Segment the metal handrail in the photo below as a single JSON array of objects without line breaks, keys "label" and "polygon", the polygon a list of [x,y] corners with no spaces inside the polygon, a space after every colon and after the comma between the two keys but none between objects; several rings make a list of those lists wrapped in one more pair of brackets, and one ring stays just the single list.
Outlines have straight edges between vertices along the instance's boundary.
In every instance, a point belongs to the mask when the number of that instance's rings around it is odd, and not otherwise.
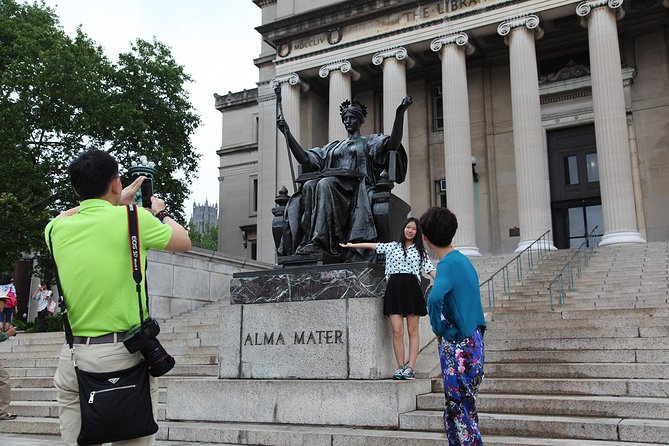
[{"label": "metal handrail", "polygon": [[527,267],[529,271],[533,271],[535,259],[532,252],[536,253],[538,259],[544,258],[551,244],[548,243],[548,234],[552,231],[548,230],[540,236],[494,273],[485,281],[480,284],[480,288],[487,284],[488,298],[488,308],[495,308],[495,277],[501,274],[503,286],[504,294],[508,294],[510,289],[509,276],[509,265],[516,261],[516,275],[519,282],[523,280],[523,262],[521,258],[523,254],[528,253],[527,258]]},{"label": "metal handrail", "polygon": [[558,289],[555,291],[558,293],[560,308],[564,305],[565,290],[564,289],[564,282],[565,270],[567,270],[567,283],[568,291],[573,291],[574,285],[574,266],[573,262],[576,258],[576,276],[579,277],[582,275],[583,269],[588,265],[589,259],[596,250],[599,243],[595,241],[601,236],[594,234],[599,226],[595,226],[586,237],[586,238],[569,258],[565,264],[558,273],[548,285],[547,288],[549,295],[549,299],[551,310],[554,310],[553,299],[553,286],[557,281]]}]

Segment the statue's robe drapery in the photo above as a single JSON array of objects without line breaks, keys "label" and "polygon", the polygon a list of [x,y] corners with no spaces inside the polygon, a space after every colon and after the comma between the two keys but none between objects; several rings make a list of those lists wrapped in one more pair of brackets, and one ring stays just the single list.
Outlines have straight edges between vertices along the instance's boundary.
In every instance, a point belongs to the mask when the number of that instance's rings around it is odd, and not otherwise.
[{"label": "statue's robe drapery", "polygon": [[[323,147],[311,149],[305,152],[310,161],[302,166],[304,173],[296,180],[303,186],[290,199],[285,209],[284,218],[284,225],[286,229],[279,251],[279,255],[292,255],[301,247],[310,243],[316,244],[323,252],[336,256],[342,255],[342,251],[338,244],[347,241],[356,242],[377,241],[377,234],[372,212],[372,196],[382,171],[389,169],[389,159],[387,146],[390,136],[379,134],[363,137],[349,137],[341,141],[334,141]],[[407,169],[407,154],[401,145],[397,151],[395,181],[400,184],[404,181]]]}]

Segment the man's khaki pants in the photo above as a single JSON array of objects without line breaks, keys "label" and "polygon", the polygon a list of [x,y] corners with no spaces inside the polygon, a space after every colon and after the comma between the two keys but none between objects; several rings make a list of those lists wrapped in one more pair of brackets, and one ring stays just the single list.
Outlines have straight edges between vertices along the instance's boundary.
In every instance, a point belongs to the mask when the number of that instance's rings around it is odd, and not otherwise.
[{"label": "man's khaki pants", "polygon": [[[58,391],[57,398],[59,409],[61,440],[63,446],[77,446],[77,439],[81,426],[80,401],[76,374],[73,365],[69,346],[65,345],[61,352],[54,380],[54,384]],[[79,344],[74,344],[75,350],[74,355],[78,366],[81,370],[93,372],[108,372],[126,369],[134,366],[144,360],[139,352],[132,354],[128,352],[123,343],[120,341],[115,343],[93,345]],[[155,444],[155,435],[135,439],[111,443],[112,445],[135,446],[147,446]],[[158,386],[156,378],[150,377],[151,391],[154,419],[157,419]]]},{"label": "man's khaki pants", "polygon": [[1,363],[0,365],[0,414],[5,414],[9,405],[11,401],[11,394],[10,377],[9,373],[5,370]]}]

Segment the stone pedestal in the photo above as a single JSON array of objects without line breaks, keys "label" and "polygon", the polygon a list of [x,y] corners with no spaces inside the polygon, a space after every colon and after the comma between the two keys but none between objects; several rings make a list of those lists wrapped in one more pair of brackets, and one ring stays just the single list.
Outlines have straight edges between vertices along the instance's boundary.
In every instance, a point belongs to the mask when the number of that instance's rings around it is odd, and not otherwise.
[{"label": "stone pedestal", "polygon": [[389,325],[382,313],[382,304],[385,282],[382,266],[368,263],[355,263],[236,274],[231,281],[231,308],[223,313],[221,323],[220,378],[264,378],[327,379],[369,379],[390,378],[395,364],[392,351]]}]

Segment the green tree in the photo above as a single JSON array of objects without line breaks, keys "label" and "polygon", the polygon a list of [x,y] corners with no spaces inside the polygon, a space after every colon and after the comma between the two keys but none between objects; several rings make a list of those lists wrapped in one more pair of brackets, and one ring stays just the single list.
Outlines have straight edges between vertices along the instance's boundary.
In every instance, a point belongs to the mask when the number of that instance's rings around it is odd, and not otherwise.
[{"label": "green tree", "polygon": [[11,270],[22,252],[44,252],[42,230],[50,217],[75,204],[77,200],[69,186],[67,166],[82,150],[93,147],[108,150],[126,168],[142,154],[155,163],[158,171],[153,189],[164,197],[171,211],[179,220],[184,221],[183,205],[199,159],[190,141],[190,136],[200,124],[184,88],[191,79],[174,59],[169,48],[155,39],[151,42],[138,39],[127,52],[120,55],[117,63],[112,63],[98,46],[79,29],[73,39],[65,34],[54,11],[42,3],[26,4],[11,0],[0,0],[0,208],[0,270]]},{"label": "green tree", "polygon": [[189,227],[189,235],[193,246],[213,251],[217,251],[218,241],[218,227],[215,225],[206,224],[203,232],[200,232],[197,228],[193,227]]}]

